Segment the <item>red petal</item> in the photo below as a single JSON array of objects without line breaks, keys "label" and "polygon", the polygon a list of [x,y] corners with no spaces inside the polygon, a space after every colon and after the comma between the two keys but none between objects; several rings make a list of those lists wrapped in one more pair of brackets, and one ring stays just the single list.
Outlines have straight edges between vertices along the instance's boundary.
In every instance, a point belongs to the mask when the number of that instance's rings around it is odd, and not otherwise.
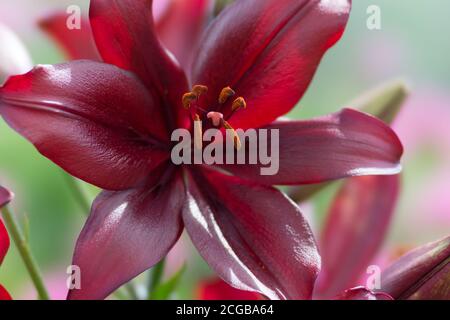
[{"label": "red petal", "polygon": [[0,300],[12,300],[11,296],[9,294],[6,290],[1,284],[0,287]]},{"label": "red petal", "polygon": [[187,204],[183,212],[183,219],[187,230],[194,244],[202,256],[221,278],[238,289],[260,293],[272,299],[310,299],[313,286],[320,267],[320,259],[313,236],[307,223],[296,205],[276,189],[255,184],[205,169],[201,173],[193,173],[196,181],[190,180]]},{"label": "red petal", "polygon": [[[0,220],[0,265],[1,265],[10,245],[10,242],[8,234],[6,229],[1,219]],[[13,196],[8,190],[0,186],[0,209],[5,205],[10,202]],[[1,293],[0,291],[0,295],[1,297]]]},{"label": "red petal", "polygon": [[0,113],[10,125],[32,142],[40,152],[73,175],[102,188],[116,190],[134,186],[146,179],[149,172],[168,157],[167,146],[156,138],[167,137],[167,129],[163,129],[159,106],[138,79],[129,73],[110,65],[84,60],[53,66],[39,66],[26,75],[11,78],[0,91]]},{"label": "red petal", "polygon": [[91,0],[90,5],[90,20],[97,47],[104,61],[135,73],[141,78],[151,92],[158,95],[167,105],[163,108],[171,128],[184,126],[188,115],[182,107],[181,100],[183,94],[189,91],[185,74],[172,58],[168,55],[160,44],[155,33],[152,12],[152,0]]},{"label": "red petal", "polygon": [[358,287],[350,289],[349,289],[345,291],[333,299],[336,300],[393,300],[393,298],[387,294],[382,292],[376,293],[369,290],[363,287]]},{"label": "red petal", "polygon": [[399,259],[384,271],[381,276],[381,290],[388,293],[396,299],[435,299],[450,300],[450,236],[441,240],[425,245],[414,250]]},{"label": "red petal", "polygon": [[198,299],[203,300],[261,300],[262,298],[259,294],[252,292],[245,291],[234,288],[229,285],[225,282],[220,279],[214,279],[214,280],[206,282],[201,283],[199,287]]},{"label": "red petal", "polygon": [[377,176],[357,177],[348,179],[334,200],[326,221],[320,244],[322,260],[322,268],[318,284],[315,292],[319,297],[328,298],[335,296],[344,289],[355,285],[360,277],[366,270],[383,241],[388,229],[398,196],[399,191],[400,177],[396,176]]},{"label": "red petal", "polygon": [[69,291],[69,299],[103,299],[116,289],[136,276],[154,265],[164,257],[176,242],[182,232],[181,209],[184,202],[185,193],[183,183],[179,176],[173,176],[170,182],[166,184],[161,184],[152,190],[144,188],[118,192],[104,192],[95,200],[90,216],[79,237],[74,253],[73,264],[79,266],[81,271],[81,289]]},{"label": "red petal", "polygon": [[89,21],[86,17],[82,17],[81,22],[80,29],[68,29],[67,24],[68,14],[64,12],[57,12],[42,19],[39,23],[40,28],[51,36],[61,47],[65,52],[69,58],[74,60],[79,59],[88,59],[96,61],[101,61],[101,60],[94,41]]},{"label": "red petal", "polygon": [[386,175],[398,173],[401,169],[399,161],[403,151],[402,145],[394,132],[381,121],[373,117],[351,109],[345,109],[340,112],[311,120],[276,122],[264,129],[279,129],[279,172],[274,175],[261,175],[261,165],[227,165],[226,169],[239,176],[270,185],[289,185],[315,183],[352,176],[371,175]]},{"label": "red petal", "polygon": [[10,245],[10,242],[8,234],[6,229],[1,219],[0,220],[0,265],[2,264],[4,257],[5,257]]},{"label": "red petal", "polygon": [[207,30],[196,59],[193,64],[192,83],[207,85],[209,89],[207,105],[213,110],[226,114],[224,107],[230,112],[230,106],[221,107],[217,105],[217,99],[222,88],[229,86],[246,99],[248,107],[246,110],[241,110],[232,117],[231,124],[236,128],[254,128],[268,124],[293,108],[304,94],[312,79],[323,55],[341,36],[347,23],[351,5],[351,0],[330,1],[325,0],[249,0],[247,1],[236,1],[223,11]]},{"label": "red petal", "polygon": [[156,28],[158,36],[162,42],[175,56],[181,65],[186,70],[190,70],[190,63],[192,59],[193,52],[203,31],[212,7],[210,0],[172,0],[164,15],[156,22]]}]

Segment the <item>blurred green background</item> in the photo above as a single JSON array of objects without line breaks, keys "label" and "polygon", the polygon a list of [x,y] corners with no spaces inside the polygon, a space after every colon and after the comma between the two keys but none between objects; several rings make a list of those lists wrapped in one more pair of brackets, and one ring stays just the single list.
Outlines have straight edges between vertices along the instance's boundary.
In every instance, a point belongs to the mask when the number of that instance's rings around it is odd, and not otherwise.
[{"label": "blurred green background", "polygon": [[[365,91],[393,79],[402,78],[409,84],[411,95],[394,125],[405,146],[403,188],[400,202],[384,247],[412,246],[443,237],[450,229],[450,127],[450,18],[450,0],[355,0],[347,31],[342,40],[326,55],[310,88],[298,107],[289,115],[293,118],[307,118],[335,111]],[[62,170],[37,153],[33,147],[0,120],[0,182],[15,192],[16,196],[13,206],[21,221],[28,222],[32,249],[44,272],[54,298],[64,298],[65,271],[70,262],[75,241],[87,214],[70,195]],[[0,21],[18,33],[30,50],[34,63],[57,63],[65,60],[56,45],[35,27],[37,19],[56,9],[64,10],[68,5],[77,4],[87,11],[88,1],[64,0],[0,0]],[[188,276],[184,276],[179,297],[194,298],[196,281],[210,275],[210,271],[185,239],[170,257],[168,273],[173,272],[186,259]],[[27,274],[13,245],[0,271],[0,281],[16,298],[35,298],[34,293]],[[314,226],[318,228],[335,190],[331,189],[316,196],[306,209],[312,216]],[[373,4],[381,7],[381,30],[370,30],[366,27],[367,7]],[[84,184],[85,191],[93,198],[98,190]]]}]

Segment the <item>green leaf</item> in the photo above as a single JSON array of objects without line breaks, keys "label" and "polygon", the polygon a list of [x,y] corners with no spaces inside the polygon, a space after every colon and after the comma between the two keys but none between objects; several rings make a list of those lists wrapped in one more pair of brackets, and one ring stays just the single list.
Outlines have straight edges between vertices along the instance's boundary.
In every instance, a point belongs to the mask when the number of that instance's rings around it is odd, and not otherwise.
[{"label": "green leaf", "polygon": [[149,298],[149,300],[167,300],[176,289],[183,275],[186,270],[186,265],[183,265],[170,279],[163,283],[160,283],[154,290],[151,294]]},{"label": "green leaf", "polygon": [[151,296],[155,289],[159,286],[163,276],[165,265],[165,258],[158,263],[150,270],[148,288],[148,299],[151,299]]},{"label": "green leaf", "polygon": [[[391,124],[399,112],[409,93],[406,84],[402,81],[396,80],[380,86],[380,87],[370,90],[354,100],[348,106],[373,115],[382,120],[387,124]],[[335,182],[324,182],[324,183],[294,187],[292,187],[288,193],[291,198],[296,202],[302,202],[310,198],[334,183]]]}]

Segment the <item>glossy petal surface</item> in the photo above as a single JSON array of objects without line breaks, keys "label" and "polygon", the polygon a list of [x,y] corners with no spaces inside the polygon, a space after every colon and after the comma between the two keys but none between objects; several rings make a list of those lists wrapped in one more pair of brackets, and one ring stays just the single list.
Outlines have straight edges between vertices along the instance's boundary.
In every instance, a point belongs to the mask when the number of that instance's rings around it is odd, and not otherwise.
[{"label": "glossy petal surface", "polygon": [[33,143],[40,152],[74,176],[105,189],[117,190],[134,186],[145,180],[151,171],[168,157],[166,146],[162,141],[167,137],[167,132],[163,126],[159,106],[155,100],[135,76],[114,66],[85,60],[72,62],[53,66],[38,66],[26,75],[13,77],[0,90],[0,114],[13,128]]},{"label": "glossy petal surface", "polygon": [[184,187],[181,179],[177,176],[169,182],[160,185],[153,189],[143,188],[117,192],[103,192],[94,202],[91,213],[78,239],[72,264],[79,266],[81,271],[81,289],[69,291],[69,299],[103,299],[116,289],[155,264],[165,256],[179,238],[183,227],[181,219],[181,211],[184,201]]},{"label": "glossy petal surface", "polygon": [[181,96],[188,91],[187,82],[184,72],[176,62],[161,45],[156,35],[152,11],[152,0],[91,0],[90,5],[90,21],[97,47],[104,61],[137,74],[152,93],[160,98],[161,108],[164,112],[167,125],[172,129],[185,125],[187,115],[181,104]]},{"label": "glossy petal surface", "polygon": [[270,187],[266,187],[204,169],[202,174],[195,173],[195,181],[190,181],[186,207],[183,212],[183,219],[189,235],[202,256],[221,278],[236,288],[244,290],[258,292],[272,299],[307,299],[311,297],[313,287],[320,265],[320,259],[313,236],[307,223],[296,205],[279,191]]},{"label": "glossy petal surface", "polygon": [[212,111],[218,111],[226,114],[232,110],[229,104],[218,106],[217,100],[222,88],[229,86],[246,99],[248,108],[235,114],[229,121],[236,128],[253,128],[268,124],[289,111],[295,106],[307,89],[325,52],[341,37],[347,22],[351,5],[350,1],[344,0],[335,1],[323,0],[250,0],[246,1],[236,1],[225,9],[213,22],[206,31],[192,68],[192,84],[202,84],[209,87],[208,98],[205,104]]},{"label": "glossy petal surface", "polygon": [[396,299],[439,299],[446,300],[450,299],[450,237],[447,237],[442,240],[427,244],[412,251],[400,258],[384,271],[381,276],[381,290],[388,293]]},{"label": "glossy petal surface", "polygon": [[[403,148],[395,132],[381,121],[373,117],[351,109],[344,109],[343,111],[314,119],[302,121],[288,121],[276,122],[264,128],[268,130],[269,143],[267,149],[269,153],[272,147],[271,130],[276,129],[279,133],[279,169],[277,173],[272,175],[261,175],[261,168],[270,166],[236,164],[223,166],[235,175],[270,185],[286,185],[315,183],[353,176],[370,175],[388,175],[398,173],[401,169],[399,162],[403,152]],[[273,156],[272,164],[275,169],[277,156]],[[266,139],[260,139],[260,143]]]}]

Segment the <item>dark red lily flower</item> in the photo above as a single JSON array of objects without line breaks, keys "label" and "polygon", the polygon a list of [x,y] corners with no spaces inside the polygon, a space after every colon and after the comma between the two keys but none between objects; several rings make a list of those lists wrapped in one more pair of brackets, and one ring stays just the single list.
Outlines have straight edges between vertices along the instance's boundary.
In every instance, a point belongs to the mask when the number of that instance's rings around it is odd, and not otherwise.
[{"label": "dark red lily flower", "polygon": [[[190,65],[195,48],[211,14],[213,5],[213,1],[209,0],[155,0],[153,3],[153,8],[155,23],[155,31],[159,39],[165,46],[176,58],[184,70],[189,70]],[[67,12],[56,12],[46,17],[39,22],[39,26],[53,38],[64,50],[71,59],[89,59],[101,62],[101,58],[96,47],[89,21],[83,16],[81,20],[81,29],[69,30],[66,25],[67,17]]]},{"label": "dark red lily flower", "polygon": [[[8,250],[10,245],[10,240],[6,229],[1,219],[0,220],[0,265],[1,265]],[[13,196],[9,191],[4,188],[0,186],[0,209],[8,203],[10,202]],[[11,297],[4,287],[0,283],[0,300],[11,300]]]},{"label": "dark red lily flower", "polygon": [[381,289],[389,294],[396,299],[401,300],[450,300],[450,236],[445,237],[447,238],[422,246],[411,251],[396,261],[383,272],[381,278]]},{"label": "dark red lily flower", "polygon": [[[26,75],[13,77],[0,90],[0,113],[9,124],[34,144],[39,151],[73,175],[106,190],[94,202],[90,216],[78,240],[73,262],[82,269],[82,289],[69,292],[70,299],[102,299],[118,287],[152,266],[164,257],[177,240],[184,226],[202,256],[222,279],[237,288],[258,292],[272,299],[309,299],[320,267],[320,259],[313,236],[298,207],[272,185],[309,183],[365,174],[394,174],[400,170],[401,144],[394,132],[379,120],[357,111],[347,110],[309,121],[273,122],[294,107],[306,90],[323,55],[342,36],[351,6],[350,1],[307,0],[242,0],[234,2],[212,22],[201,41],[191,72],[185,74],[160,45],[155,34],[150,0],[92,0],[90,10],[90,22],[98,50],[106,64],[90,61],[78,61],[52,66],[39,66]],[[184,109],[180,99],[192,88],[187,83],[206,85],[209,91],[198,100],[204,110],[220,112],[236,128],[280,128],[280,172],[273,176],[260,177],[258,166],[245,165],[225,167],[234,177],[207,166],[174,166],[170,160],[170,134],[175,128],[189,127],[190,113]],[[227,85],[247,101],[248,108],[231,113],[232,100],[220,104],[217,99]],[[198,107],[200,119],[208,125],[210,120]]]}]

